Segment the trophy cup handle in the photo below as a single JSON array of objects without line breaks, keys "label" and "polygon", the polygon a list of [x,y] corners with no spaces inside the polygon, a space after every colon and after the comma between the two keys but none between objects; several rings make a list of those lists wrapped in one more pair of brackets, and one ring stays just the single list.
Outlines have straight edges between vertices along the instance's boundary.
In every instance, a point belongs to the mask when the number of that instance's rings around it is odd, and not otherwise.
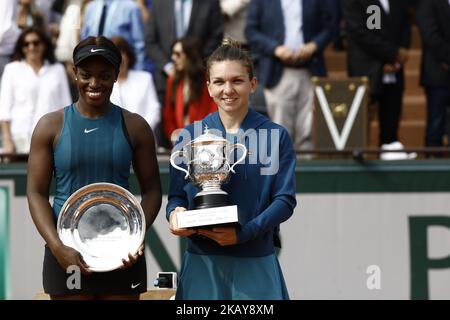
[{"label": "trophy cup handle", "polygon": [[243,150],[243,153],[241,157],[230,167],[230,171],[233,173],[235,173],[234,168],[234,166],[243,161],[247,155],[247,149],[243,144],[237,143],[233,145],[230,151],[230,154],[232,150],[236,148],[239,148]]},{"label": "trophy cup handle", "polygon": [[174,152],[170,157],[170,161],[171,165],[177,169],[186,173],[185,177],[183,178],[187,179],[189,176],[189,171],[175,164],[174,159],[176,155],[177,157],[180,153],[184,158],[184,152],[179,150],[179,151]]}]

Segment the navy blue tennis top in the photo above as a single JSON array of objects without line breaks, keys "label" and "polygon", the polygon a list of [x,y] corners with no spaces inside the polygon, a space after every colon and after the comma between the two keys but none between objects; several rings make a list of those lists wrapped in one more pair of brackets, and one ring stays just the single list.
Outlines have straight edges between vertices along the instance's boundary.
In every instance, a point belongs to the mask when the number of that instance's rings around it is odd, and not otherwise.
[{"label": "navy blue tennis top", "polygon": [[58,217],[61,208],[70,195],[82,187],[92,183],[105,182],[117,184],[124,188],[129,189],[128,181],[132,159],[132,150],[125,126],[121,108],[113,104],[107,114],[99,118],[93,119],[87,118],[81,115],[74,104],[64,107],[64,121],[61,134],[54,150],[54,172],[56,183],[56,194],[53,205],[54,215]]}]

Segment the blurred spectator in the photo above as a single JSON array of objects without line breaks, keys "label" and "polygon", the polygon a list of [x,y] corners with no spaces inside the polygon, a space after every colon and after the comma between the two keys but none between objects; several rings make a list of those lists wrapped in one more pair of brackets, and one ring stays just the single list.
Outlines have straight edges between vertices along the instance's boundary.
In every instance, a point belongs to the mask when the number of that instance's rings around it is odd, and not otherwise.
[{"label": "blurred spectator", "polygon": [[184,128],[186,125],[202,119],[211,112],[215,112],[218,109],[213,100],[210,96],[206,84],[205,69],[199,42],[194,38],[187,37],[176,40],[172,47],[172,58],[175,68],[175,72],[174,76],[170,76],[167,81],[167,87],[163,115],[164,132],[167,138],[174,142],[177,140],[177,129]]},{"label": "blurred spectator", "polygon": [[234,40],[238,41],[245,47],[247,42],[245,36],[244,32],[247,13],[248,7],[250,0],[220,0],[221,9],[224,16],[224,33],[225,37],[229,37]]},{"label": "blurred spectator", "polygon": [[63,66],[55,62],[53,47],[49,38],[41,29],[27,27],[19,37],[14,50],[14,61],[5,66],[0,89],[0,121],[2,129],[4,152],[9,153],[15,152],[28,154],[33,130],[40,117],[47,113],[68,105],[72,102],[69,91],[67,77]]},{"label": "blurred spectator", "polygon": [[[398,140],[398,130],[401,114],[404,83],[404,65],[408,58],[408,50],[410,39],[410,25],[408,19],[408,0],[399,0],[393,1],[383,0],[375,1],[380,8],[381,16],[381,23],[380,28],[369,28],[367,24],[368,18],[367,8],[375,2],[372,0],[342,0],[343,15],[346,22],[348,47],[347,54],[349,76],[369,76],[371,101],[378,103],[379,133],[379,144],[382,149],[389,150],[403,149],[403,145]],[[388,153],[381,155],[381,159],[408,158],[406,153]],[[391,154],[397,156],[392,158]]]},{"label": "blurred spectator", "polygon": [[18,27],[22,29],[30,27],[35,27],[47,31],[45,24],[44,18],[42,14],[37,7],[34,2],[34,0],[18,0],[17,23]]},{"label": "blurred spectator", "polygon": [[80,36],[81,16],[82,10],[83,0],[68,0],[60,23],[59,30],[59,35],[56,44],[55,55],[58,60],[63,62],[67,62],[72,61],[72,56],[73,50],[78,42],[80,41]]},{"label": "blurred spectator", "polygon": [[[168,76],[174,76],[175,70],[171,58],[171,47],[175,39],[187,36],[196,37],[202,45],[202,52],[204,59],[208,56],[221,44],[223,36],[223,19],[220,8],[219,0],[153,0],[150,18],[146,26],[146,49],[151,59],[155,65],[155,83],[159,100],[163,105],[165,98],[165,90]],[[169,142],[164,140],[164,135],[161,130],[157,130],[156,135],[160,145],[170,146]]]},{"label": "blurred spectator", "polygon": [[419,0],[408,0],[409,4],[410,7],[415,8],[418,6]]},{"label": "blurred spectator", "polygon": [[13,52],[13,50],[20,32],[15,20],[17,7],[15,1],[0,1],[0,78],[2,75],[4,67],[10,60],[10,56]]},{"label": "blurred spectator", "polygon": [[333,49],[336,51],[341,51],[345,49],[344,43],[345,33],[345,22],[342,16],[342,0],[333,0],[335,8],[335,12],[337,17],[338,25],[335,32],[333,42]]},{"label": "blurred spectator", "polygon": [[134,113],[141,115],[146,120],[154,131],[160,120],[160,104],[157,98],[156,92],[152,76],[149,72],[144,71],[132,70],[133,66],[137,60],[133,49],[127,41],[121,37],[113,37],[112,40],[119,49],[122,56],[122,61],[118,80],[114,85],[110,100],[115,104],[119,105]]},{"label": "blurred spectator", "polygon": [[44,27],[47,32],[51,38],[53,43],[55,43],[58,35],[59,25],[62,15],[62,11],[60,10],[58,11],[60,4],[59,2],[65,3],[65,0],[34,0],[35,7],[37,8],[38,12],[42,15],[44,23]]},{"label": "blurred spectator", "polygon": [[334,0],[311,1],[307,0],[300,1],[294,0],[252,0],[249,5],[245,35],[252,52],[257,54],[259,58],[259,81],[265,88],[265,97],[270,118],[275,122],[282,125],[287,129],[295,143],[296,148],[302,150],[311,149],[312,145],[311,139],[313,96],[313,90],[311,76],[326,76],[326,70],[323,55],[323,51],[332,38],[337,27],[337,18],[334,12]]},{"label": "blurred spectator", "polygon": [[147,23],[150,17],[150,11],[152,4],[152,0],[136,0],[136,2],[138,5],[140,9],[143,22],[145,23],[143,24]]},{"label": "blurred spectator", "polygon": [[[135,0],[138,5],[140,9],[142,18],[144,25],[148,24],[148,22],[151,16],[152,0]],[[151,72],[154,77],[155,69],[155,65],[148,55],[147,51],[146,50],[145,70]]]},{"label": "blurred spectator", "polygon": [[186,36],[194,36],[199,40],[203,48],[203,57],[207,57],[215,49],[220,45],[223,37],[223,21],[218,0],[153,0],[151,14],[147,27],[146,38],[146,47],[152,60],[156,64],[155,79],[159,99],[164,102],[164,93],[167,76],[174,76],[175,70],[171,58],[171,47],[176,38],[180,38]]},{"label": "blurred spectator", "polygon": [[[245,50],[248,50],[247,41],[245,37],[245,27],[248,8],[250,0],[220,0],[221,9],[224,17],[224,36],[240,42],[242,46]],[[256,89],[250,97],[250,107],[262,114],[268,117],[267,110],[267,105],[264,96],[264,88],[258,81]],[[258,69],[258,61],[257,56],[251,51],[251,57],[253,61],[256,74]]]},{"label": "blurred spectator", "polygon": [[65,0],[63,11],[63,15],[60,22],[59,28],[59,34],[56,43],[55,55],[58,61],[63,62],[65,65],[67,74],[71,76],[68,76],[72,100],[74,101],[78,100],[78,90],[75,84],[74,78],[71,75],[73,74],[73,62],[72,58],[73,50],[80,40],[80,29],[83,19],[84,8],[90,0]]},{"label": "blurred spectator", "polygon": [[58,2],[64,2],[67,0],[34,0],[34,2],[35,6],[42,16],[44,20],[44,25],[45,25],[47,29],[52,25],[50,24],[59,24],[62,14],[61,10],[57,10]]},{"label": "blurred spectator", "polygon": [[448,112],[450,112],[450,4],[448,0],[422,0],[419,4],[416,17],[421,32],[423,48],[422,56],[421,77],[421,83],[425,88],[427,99],[427,123],[425,141],[426,147],[438,147],[443,146],[443,137],[446,132],[446,120]]},{"label": "blurred spectator", "polygon": [[114,36],[120,36],[124,38],[132,45],[137,58],[135,68],[137,70],[146,70],[145,62],[146,58],[144,35],[144,25],[142,19],[141,10],[134,0],[93,0],[86,7],[81,33],[81,39],[91,36],[103,35],[111,39]]}]

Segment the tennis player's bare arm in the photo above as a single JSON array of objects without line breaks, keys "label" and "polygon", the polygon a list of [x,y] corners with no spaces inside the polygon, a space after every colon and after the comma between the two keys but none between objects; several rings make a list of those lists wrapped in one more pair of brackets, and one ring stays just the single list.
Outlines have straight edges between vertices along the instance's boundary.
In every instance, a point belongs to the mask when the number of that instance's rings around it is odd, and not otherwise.
[{"label": "tennis player's bare arm", "polygon": [[63,122],[64,114],[62,110],[47,114],[41,118],[36,127],[32,136],[31,147],[28,161],[27,190],[28,203],[32,218],[38,230],[59,263],[65,270],[72,265],[78,265],[83,274],[87,274],[92,273],[88,269],[81,256],[77,251],[64,245],[60,240],[57,234],[53,212],[49,202],[49,191],[53,173],[53,151],[60,134]]}]

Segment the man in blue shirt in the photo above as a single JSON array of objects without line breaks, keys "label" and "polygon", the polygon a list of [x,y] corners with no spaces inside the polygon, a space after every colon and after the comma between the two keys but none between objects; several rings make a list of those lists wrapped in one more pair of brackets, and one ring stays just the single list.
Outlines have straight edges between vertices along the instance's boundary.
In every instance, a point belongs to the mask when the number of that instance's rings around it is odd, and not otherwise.
[{"label": "man in blue shirt", "polygon": [[137,59],[134,69],[141,70],[145,70],[150,71],[150,62],[145,53],[144,27],[140,10],[135,1],[131,0],[95,0],[88,4],[81,32],[81,38],[83,39],[89,36],[95,36],[102,35],[109,38],[116,36],[122,36],[133,46]]},{"label": "man in blue shirt", "polygon": [[310,0],[252,0],[249,4],[245,33],[249,47],[259,60],[259,81],[265,88],[264,93],[267,104],[268,112],[271,120],[285,127],[294,141],[296,149],[307,150],[312,147],[311,135],[312,121],[313,89],[311,76],[326,76],[326,70],[323,55],[323,51],[333,37],[337,28],[337,16],[334,11],[335,5],[333,0],[316,1]]}]

